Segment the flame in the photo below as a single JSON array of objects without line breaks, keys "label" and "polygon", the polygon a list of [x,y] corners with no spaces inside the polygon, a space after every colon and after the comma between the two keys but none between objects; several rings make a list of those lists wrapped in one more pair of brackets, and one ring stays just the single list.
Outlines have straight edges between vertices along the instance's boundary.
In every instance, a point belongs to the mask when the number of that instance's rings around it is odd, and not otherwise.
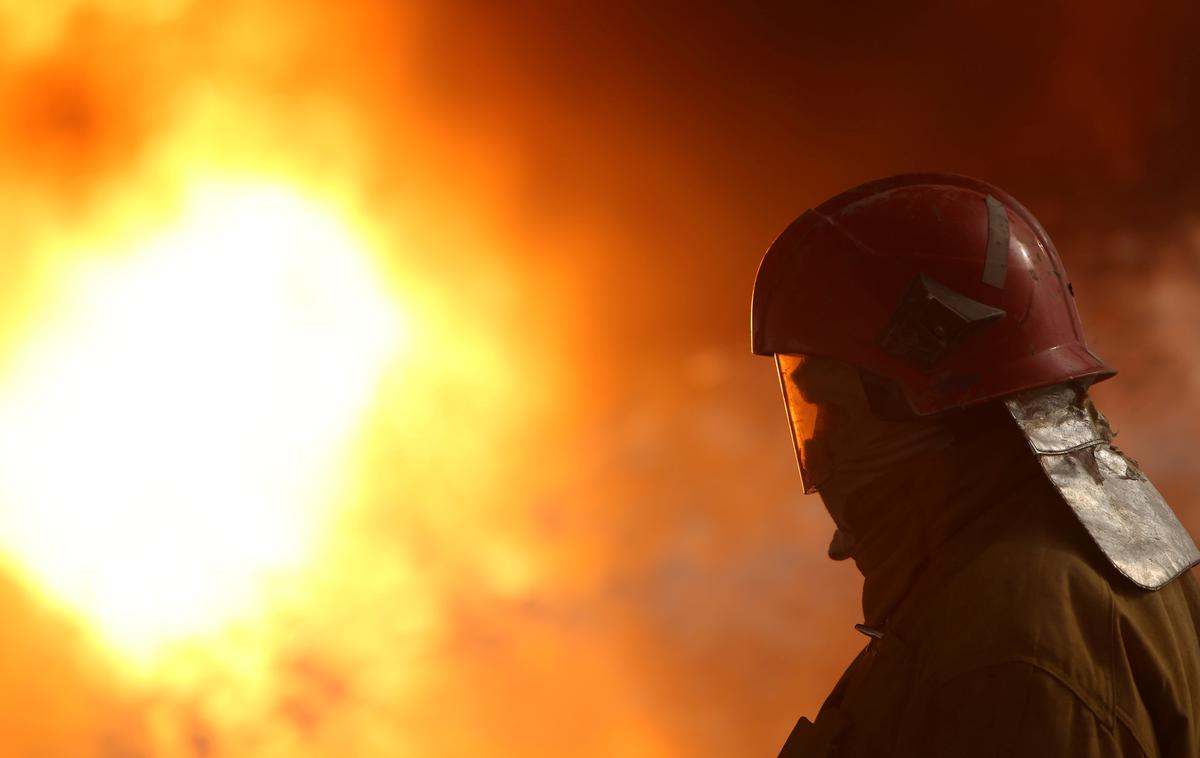
[{"label": "flame", "polygon": [[[388,102],[406,76],[404,42],[417,7],[370,3],[336,15],[318,3],[55,0],[34,12],[0,0],[0,58],[9,64],[0,86],[0,148],[12,161],[0,167],[0,213],[13,249],[0,310],[0,562],[75,632],[55,631],[47,657],[79,653],[87,664],[62,663],[65,694],[45,691],[28,710],[55,716],[4,723],[5,755],[426,755],[489,752],[495,732],[516,729],[499,721],[480,729],[452,726],[452,718],[487,717],[497,694],[472,691],[494,664],[472,641],[474,619],[492,603],[521,604],[550,584],[549,557],[530,542],[531,481],[552,477],[565,466],[548,433],[563,418],[562,377],[539,352],[562,318],[552,287],[537,297],[544,323],[532,323],[510,241],[490,233],[476,208],[459,204],[460,186],[431,155],[463,143],[424,132],[419,112]],[[533,632],[513,629],[530,669],[552,678],[574,648],[551,633],[543,651]],[[625,746],[659,740],[623,723]],[[598,662],[596,679],[615,692],[614,675]]]},{"label": "flame", "polygon": [[126,250],[103,255],[72,253],[39,317],[11,356],[0,396],[0,531],[5,549],[51,594],[82,612],[122,649],[144,654],[169,641],[218,627],[256,604],[266,578],[301,567],[337,498],[340,458],[385,368],[402,351],[407,327],[400,306],[382,284],[366,245],[335,215],[286,186],[209,183],[191,186],[177,219]]}]

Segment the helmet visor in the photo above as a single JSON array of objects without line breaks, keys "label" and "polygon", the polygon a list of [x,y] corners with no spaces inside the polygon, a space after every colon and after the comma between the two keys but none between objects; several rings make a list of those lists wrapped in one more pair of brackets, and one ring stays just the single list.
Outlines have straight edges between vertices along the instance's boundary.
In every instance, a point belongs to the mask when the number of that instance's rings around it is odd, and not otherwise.
[{"label": "helmet visor", "polygon": [[820,485],[832,472],[832,458],[825,442],[823,431],[829,421],[831,409],[813,401],[805,391],[805,364],[808,359],[805,355],[775,354],[794,446],[805,493],[815,492]]}]

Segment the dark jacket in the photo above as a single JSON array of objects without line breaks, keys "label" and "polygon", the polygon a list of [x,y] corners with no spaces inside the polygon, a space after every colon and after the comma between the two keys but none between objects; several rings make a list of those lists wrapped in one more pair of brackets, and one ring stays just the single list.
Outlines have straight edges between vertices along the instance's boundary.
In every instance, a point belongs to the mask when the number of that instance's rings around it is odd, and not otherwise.
[{"label": "dark jacket", "polygon": [[781,758],[856,756],[883,758],[1094,756],[1196,758],[1200,751],[1200,592],[1188,573],[1156,592],[1139,589],[1113,569],[1042,474],[1020,436],[1006,429],[928,456],[887,481],[876,483],[857,516],[862,538],[854,556],[864,574],[864,609],[867,625],[883,634],[871,640],[845,673],[813,723],[803,718],[785,744]]}]

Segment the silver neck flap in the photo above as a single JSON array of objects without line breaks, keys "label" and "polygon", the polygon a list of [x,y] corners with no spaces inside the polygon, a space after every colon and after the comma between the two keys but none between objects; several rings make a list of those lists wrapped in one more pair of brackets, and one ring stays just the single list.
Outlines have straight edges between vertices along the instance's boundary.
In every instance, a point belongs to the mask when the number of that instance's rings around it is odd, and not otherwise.
[{"label": "silver neck flap", "polygon": [[1133,461],[1112,445],[1113,432],[1104,416],[1096,409],[1084,388],[1070,383],[1025,392],[1004,400],[1006,407],[1028,441],[1046,475],[1110,563],[1137,586],[1151,590],[1157,590],[1200,562],[1200,551],[1163,497]]}]

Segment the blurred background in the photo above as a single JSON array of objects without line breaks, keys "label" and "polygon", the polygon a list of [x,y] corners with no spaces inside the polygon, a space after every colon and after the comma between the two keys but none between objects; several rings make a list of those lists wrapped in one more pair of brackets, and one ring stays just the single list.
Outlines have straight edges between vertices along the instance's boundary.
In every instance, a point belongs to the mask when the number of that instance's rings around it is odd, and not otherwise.
[{"label": "blurred background", "polygon": [[1197,5],[1162,1],[1151,9],[1081,0],[1035,3],[607,3],[258,0],[0,0],[0,614],[0,756],[270,756],[773,756],[798,716],[812,714],[861,644],[856,570],[824,558],[832,527],[817,500],[801,496],[771,362],[748,354],[748,296],[762,250],[801,211],[860,181],[909,170],[959,171],[999,184],[1024,202],[1051,231],[1071,273],[1093,349],[1122,372],[1096,392],[1121,437],[1194,531],[1200,529],[1194,442],[1200,435],[1200,56]]}]

